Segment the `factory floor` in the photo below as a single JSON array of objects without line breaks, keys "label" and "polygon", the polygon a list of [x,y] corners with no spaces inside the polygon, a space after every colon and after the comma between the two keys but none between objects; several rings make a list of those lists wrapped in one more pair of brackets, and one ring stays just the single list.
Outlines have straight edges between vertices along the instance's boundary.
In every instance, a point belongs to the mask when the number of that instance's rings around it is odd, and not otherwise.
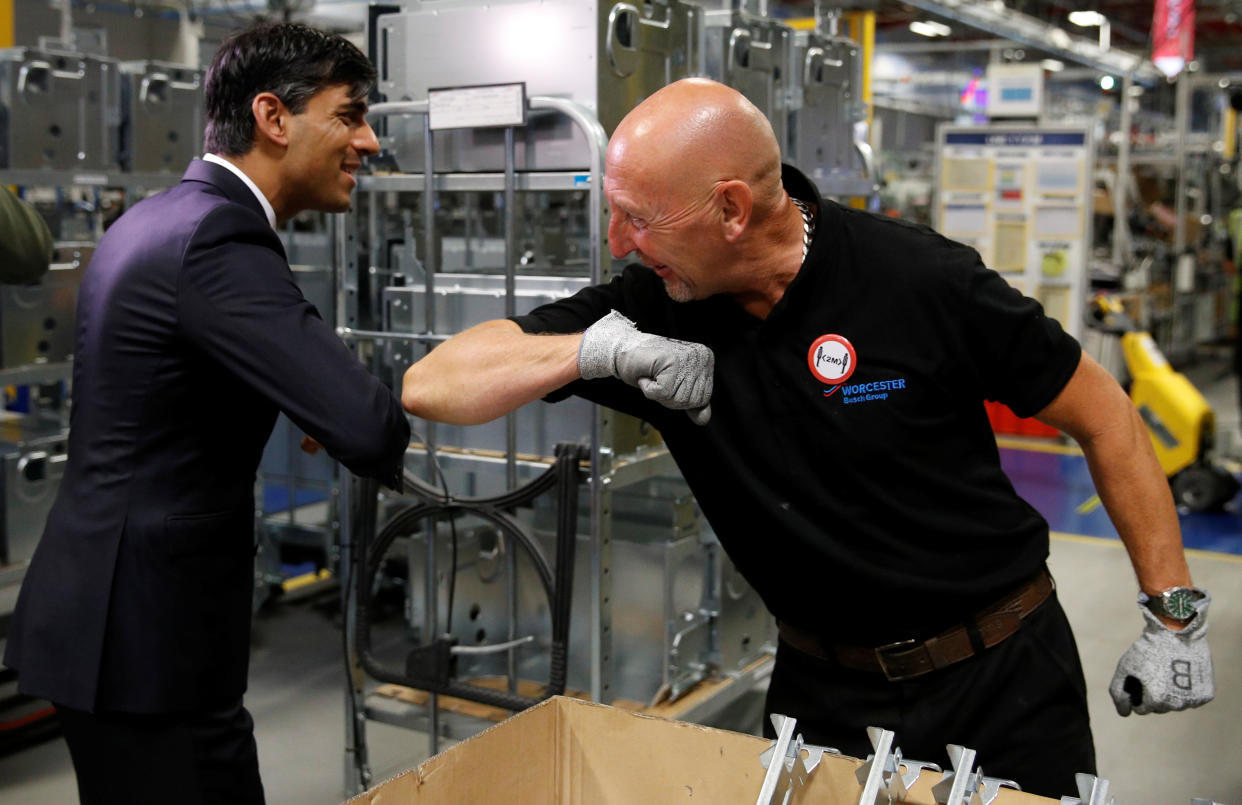
[{"label": "factory floor", "polygon": [[[1183,514],[1182,522],[1193,579],[1213,594],[1209,633],[1215,663],[1216,701],[1201,709],[1184,713],[1124,718],[1117,716],[1106,690],[1117,659],[1138,634],[1142,623],[1134,602],[1136,588],[1125,552],[1096,502],[1080,456],[1055,445],[1003,441],[1003,458],[1017,488],[1048,518],[1054,531],[1050,565],[1078,638],[1089,687],[1089,700],[1100,769],[1119,805],[1189,804],[1194,796],[1229,805],[1242,805],[1242,764],[1238,763],[1242,734],[1242,495],[1222,514]],[[256,623],[250,687],[246,703],[254,716],[262,771],[269,803],[276,805],[333,805],[343,800],[343,670],[339,626],[329,600],[313,597],[264,609]],[[53,736],[0,757],[0,805],[59,805],[78,801],[67,750],[61,738]],[[1221,356],[1185,370],[1216,409],[1222,450],[1242,460],[1242,425],[1236,382]],[[371,766],[377,781],[427,757],[426,736],[373,722],[368,727]],[[978,747],[980,761],[986,771],[986,747]]]}]

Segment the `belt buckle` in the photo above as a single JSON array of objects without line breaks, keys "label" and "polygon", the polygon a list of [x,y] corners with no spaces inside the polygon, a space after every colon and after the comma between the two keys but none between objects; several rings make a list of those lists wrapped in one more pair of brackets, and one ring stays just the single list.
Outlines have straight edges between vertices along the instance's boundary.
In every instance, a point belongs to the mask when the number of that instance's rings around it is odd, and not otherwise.
[{"label": "belt buckle", "polygon": [[888,681],[902,681],[919,675],[919,673],[907,674],[896,674],[890,670],[887,659],[890,654],[902,649],[916,646],[920,641],[912,639],[904,639],[880,646],[874,649],[875,656],[881,670]]}]

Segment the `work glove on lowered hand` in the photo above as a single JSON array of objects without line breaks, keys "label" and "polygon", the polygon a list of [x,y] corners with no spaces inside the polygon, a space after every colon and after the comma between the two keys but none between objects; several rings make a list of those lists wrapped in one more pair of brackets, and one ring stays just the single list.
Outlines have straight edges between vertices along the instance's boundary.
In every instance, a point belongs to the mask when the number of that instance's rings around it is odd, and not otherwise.
[{"label": "work glove on lowered hand", "polygon": [[713,387],[714,353],[706,346],[641,332],[628,318],[614,310],[584,331],[578,355],[578,368],[584,380],[614,376],[628,384],[639,388],[645,396],[671,409],[685,410],[694,423],[705,426],[710,418],[710,401]]},{"label": "work glove on lowered hand", "polygon": [[1206,637],[1206,618],[1210,597],[1206,596],[1193,604],[1198,611],[1192,620],[1179,632],[1166,627],[1146,606],[1140,603],[1139,608],[1145,620],[1144,632],[1120,659],[1109,688],[1109,692],[1120,715],[1158,713],[1181,710],[1200,706],[1214,699],[1214,687],[1212,661]]}]

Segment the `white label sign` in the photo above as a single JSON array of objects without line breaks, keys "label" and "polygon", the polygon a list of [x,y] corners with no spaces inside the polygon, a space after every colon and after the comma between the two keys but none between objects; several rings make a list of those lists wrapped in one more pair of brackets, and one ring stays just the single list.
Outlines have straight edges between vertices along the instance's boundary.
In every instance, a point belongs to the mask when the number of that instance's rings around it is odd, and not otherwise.
[{"label": "white label sign", "polygon": [[429,126],[433,130],[464,128],[520,126],[525,124],[526,99],[524,82],[509,84],[436,89],[428,90]]}]

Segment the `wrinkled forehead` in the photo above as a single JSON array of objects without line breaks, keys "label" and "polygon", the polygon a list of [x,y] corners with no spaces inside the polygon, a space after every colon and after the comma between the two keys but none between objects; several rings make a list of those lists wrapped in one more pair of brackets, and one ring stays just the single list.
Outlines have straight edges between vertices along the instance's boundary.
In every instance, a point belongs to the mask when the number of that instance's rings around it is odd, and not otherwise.
[{"label": "wrinkled forehead", "polygon": [[632,214],[653,215],[673,200],[669,190],[663,183],[647,175],[645,171],[628,170],[624,168],[613,170],[606,169],[603,182],[603,189],[605,196],[613,206]]},{"label": "wrinkled forehead", "polygon": [[667,163],[667,155],[646,140],[614,136],[606,153],[605,170],[603,185],[605,193],[609,195],[622,195],[633,200],[667,196],[669,192],[668,181],[670,167]]}]

